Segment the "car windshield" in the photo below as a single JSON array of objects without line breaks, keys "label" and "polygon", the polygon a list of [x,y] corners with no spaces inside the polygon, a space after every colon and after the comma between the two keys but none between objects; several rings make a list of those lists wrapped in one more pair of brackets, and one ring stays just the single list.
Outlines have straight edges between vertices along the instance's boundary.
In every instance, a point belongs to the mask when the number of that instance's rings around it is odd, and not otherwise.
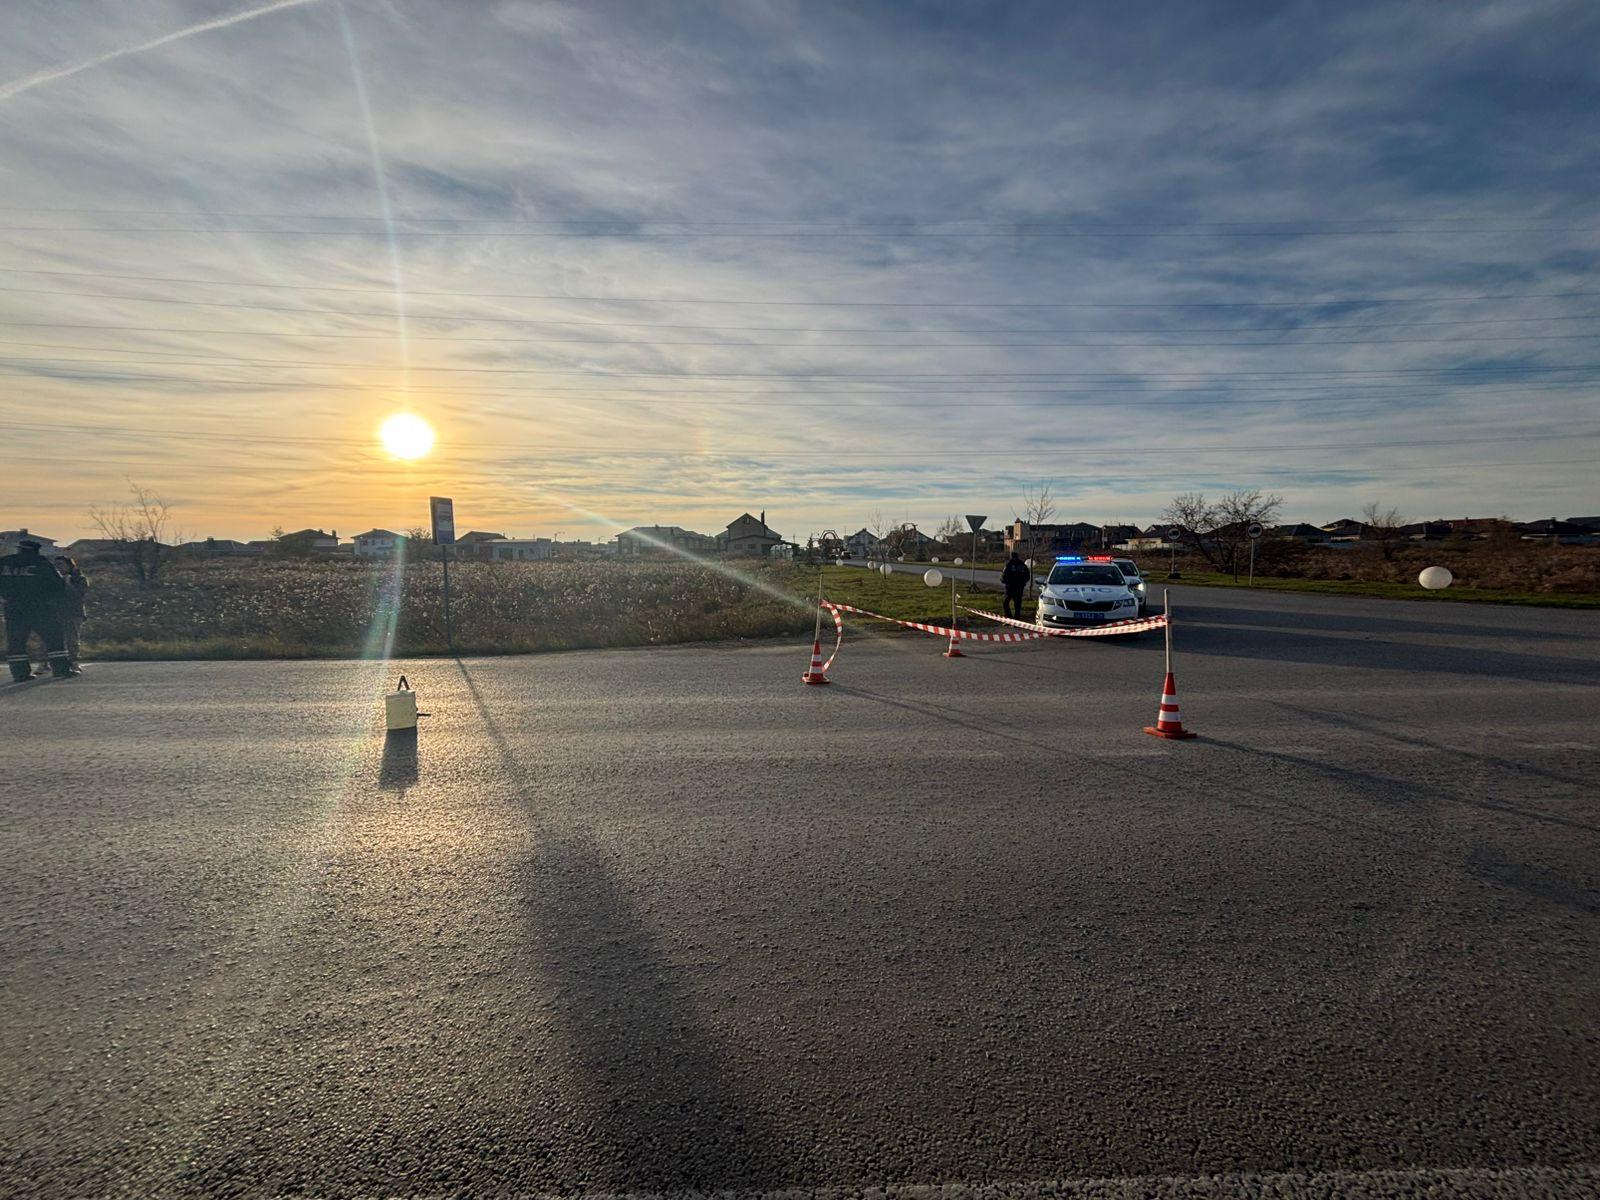
[{"label": "car windshield", "polygon": [[1118,567],[1125,576],[1131,578],[1135,578],[1139,576],[1139,571],[1135,563],[1131,560],[1116,560],[1114,564]]},{"label": "car windshield", "polygon": [[1124,578],[1120,570],[1109,564],[1078,564],[1058,563],[1052,568],[1047,584],[1101,585],[1120,586],[1124,585]]}]

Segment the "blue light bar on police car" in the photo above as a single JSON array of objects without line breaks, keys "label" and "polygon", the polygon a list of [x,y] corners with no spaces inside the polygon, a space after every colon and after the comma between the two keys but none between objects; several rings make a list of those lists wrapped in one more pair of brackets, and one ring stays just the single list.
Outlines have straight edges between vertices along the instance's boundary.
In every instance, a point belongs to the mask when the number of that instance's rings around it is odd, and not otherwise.
[{"label": "blue light bar on police car", "polygon": [[1081,562],[1085,560],[1080,556],[1057,556],[1055,560],[1057,562]]}]

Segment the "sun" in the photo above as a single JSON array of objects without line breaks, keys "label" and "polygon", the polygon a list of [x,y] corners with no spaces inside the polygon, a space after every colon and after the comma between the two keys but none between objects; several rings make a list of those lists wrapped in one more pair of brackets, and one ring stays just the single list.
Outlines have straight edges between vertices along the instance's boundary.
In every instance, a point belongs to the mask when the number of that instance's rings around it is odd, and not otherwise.
[{"label": "sun", "polygon": [[386,451],[395,458],[406,460],[414,460],[425,456],[432,450],[435,440],[434,430],[424,419],[409,413],[401,413],[390,417],[380,426],[379,437]]}]

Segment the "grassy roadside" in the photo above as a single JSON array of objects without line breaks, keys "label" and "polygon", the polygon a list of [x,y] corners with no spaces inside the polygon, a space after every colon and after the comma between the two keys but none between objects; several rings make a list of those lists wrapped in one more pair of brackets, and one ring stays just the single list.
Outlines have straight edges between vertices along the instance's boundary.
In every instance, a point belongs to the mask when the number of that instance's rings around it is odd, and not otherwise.
[{"label": "grassy roadside", "polygon": [[[1415,583],[1343,580],[1265,578],[1258,575],[1253,586],[1254,590],[1263,590],[1405,600],[1484,603],[1576,609],[1600,609],[1600,594],[1569,594],[1518,592],[1495,589],[1456,586],[1432,592]],[[1186,586],[1242,588],[1247,586],[1243,579],[1236,581],[1230,574],[1184,570],[1175,584]],[[1164,581],[1164,572],[1151,574],[1151,585],[1158,588]]]},{"label": "grassy roadside", "polygon": [[[892,618],[947,625],[950,617],[950,571],[940,568],[946,578],[938,587],[928,588],[920,574],[896,572],[886,577],[876,572],[850,567],[824,567],[823,584],[827,599],[866,609]],[[961,604],[988,612],[1001,612],[1000,596],[993,591],[970,593],[964,580],[958,579],[957,590]],[[813,573],[810,578],[814,589],[816,579]]]}]

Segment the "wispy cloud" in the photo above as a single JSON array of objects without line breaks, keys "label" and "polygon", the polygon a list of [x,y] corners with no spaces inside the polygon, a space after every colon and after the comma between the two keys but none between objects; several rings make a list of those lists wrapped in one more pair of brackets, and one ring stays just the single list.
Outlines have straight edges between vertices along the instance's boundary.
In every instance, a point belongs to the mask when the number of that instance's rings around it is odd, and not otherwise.
[{"label": "wispy cloud", "polygon": [[[868,506],[930,523],[953,510],[1006,516],[1024,481],[1053,475],[1078,518],[1148,520],[1174,490],[1263,484],[1287,494],[1292,517],[1330,518],[1380,497],[1420,516],[1476,510],[1591,511],[1600,318],[1599,246],[1590,185],[1600,159],[1600,11],[1584,3],[1345,7],[1245,14],[1235,6],[1173,5],[1155,19],[1054,3],[939,11],[894,4],[680,5],[508,3],[492,6],[346,1],[361,91],[335,13],[316,5],[129,65],[126,55],[294,5],[215,16],[187,0],[70,10],[23,4],[0,74],[35,90],[0,109],[0,267],[0,341],[0,407],[18,424],[98,424],[102,434],[18,430],[26,455],[14,500],[35,497],[46,526],[116,491],[128,470],[193,501],[186,523],[239,535],[282,524],[412,524],[429,489],[454,491],[465,521],[530,533],[572,523],[539,497],[556,493],[607,515],[705,526],[763,507],[786,534],[857,524]],[[440,457],[402,469],[372,453],[370,429],[403,402],[440,425]],[[323,489],[231,488],[231,475],[312,480],[345,466]],[[63,46],[131,46],[65,69]],[[410,382],[394,350],[398,296],[410,347]]]}]

